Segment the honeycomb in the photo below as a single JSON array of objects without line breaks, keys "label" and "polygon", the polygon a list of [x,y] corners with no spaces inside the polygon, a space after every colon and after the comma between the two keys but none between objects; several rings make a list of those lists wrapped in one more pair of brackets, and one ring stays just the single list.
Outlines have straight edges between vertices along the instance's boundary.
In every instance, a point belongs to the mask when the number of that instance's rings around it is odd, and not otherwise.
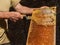
[{"label": "honeycomb", "polygon": [[30,24],[28,36],[26,45],[55,45],[55,34],[56,28],[55,30],[56,26],[56,11],[55,13],[56,9],[55,7],[47,7],[49,8],[44,7],[42,8],[41,8],[38,10],[34,10],[32,16]]}]

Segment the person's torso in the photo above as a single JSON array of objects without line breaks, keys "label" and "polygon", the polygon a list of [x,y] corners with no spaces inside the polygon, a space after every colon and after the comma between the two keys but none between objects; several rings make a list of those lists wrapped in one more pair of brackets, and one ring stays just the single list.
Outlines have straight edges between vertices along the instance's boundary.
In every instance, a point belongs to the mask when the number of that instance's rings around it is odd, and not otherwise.
[{"label": "person's torso", "polygon": [[9,4],[11,4],[11,0],[0,0],[0,11],[9,11],[9,9],[11,5]]},{"label": "person's torso", "polygon": [[[11,5],[11,0],[0,0],[0,12],[4,12],[9,11],[9,9]],[[6,28],[6,24],[5,20],[0,18],[0,27],[4,28],[5,30]]]}]

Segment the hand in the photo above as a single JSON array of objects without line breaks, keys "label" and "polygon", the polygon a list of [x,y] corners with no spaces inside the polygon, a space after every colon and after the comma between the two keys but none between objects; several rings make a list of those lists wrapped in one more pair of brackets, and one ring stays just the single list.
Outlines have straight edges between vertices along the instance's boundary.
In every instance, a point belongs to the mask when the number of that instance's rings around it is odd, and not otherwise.
[{"label": "hand", "polygon": [[15,22],[20,19],[23,19],[23,17],[20,13],[16,12],[11,12],[10,18],[9,19]]}]

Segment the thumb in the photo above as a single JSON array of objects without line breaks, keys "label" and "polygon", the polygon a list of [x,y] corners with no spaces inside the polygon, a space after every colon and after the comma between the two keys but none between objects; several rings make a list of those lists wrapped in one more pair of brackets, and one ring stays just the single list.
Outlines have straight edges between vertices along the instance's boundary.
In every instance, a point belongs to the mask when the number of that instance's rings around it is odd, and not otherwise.
[{"label": "thumb", "polygon": [[22,15],[20,17],[22,20],[24,16]]}]

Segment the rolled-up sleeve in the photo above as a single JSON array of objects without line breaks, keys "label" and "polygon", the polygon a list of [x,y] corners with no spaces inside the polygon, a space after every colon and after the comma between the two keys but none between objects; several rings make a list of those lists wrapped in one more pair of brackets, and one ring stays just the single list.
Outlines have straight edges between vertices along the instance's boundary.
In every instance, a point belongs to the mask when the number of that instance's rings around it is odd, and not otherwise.
[{"label": "rolled-up sleeve", "polygon": [[13,7],[14,6],[15,7],[20,1],[21,0],[12,0],[11,2]]}]

